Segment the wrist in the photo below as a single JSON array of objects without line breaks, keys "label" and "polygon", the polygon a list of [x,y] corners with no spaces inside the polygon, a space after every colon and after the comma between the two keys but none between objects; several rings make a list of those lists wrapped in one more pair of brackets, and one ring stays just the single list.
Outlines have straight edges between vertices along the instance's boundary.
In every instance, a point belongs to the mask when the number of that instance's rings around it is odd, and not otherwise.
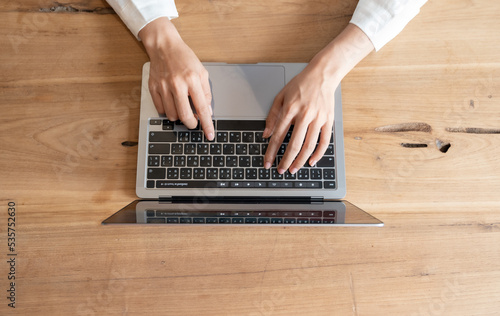
[{"label": "wrist", "polygon": [[177,42],[182,42],[182,38],[173,24],[167,17],[161,17],[152,21],[145,26],[141,30],[138,35],[150,57],[152,53],[156,52],[161,49],[174,46]]},{"label": "wrist", "polygon": [[344,30],[311,60],[310,65],[321,70],[323,76],[338,83],[364,58],[374,49],[373,45],[367,36],[356,26],[350,23]]}]

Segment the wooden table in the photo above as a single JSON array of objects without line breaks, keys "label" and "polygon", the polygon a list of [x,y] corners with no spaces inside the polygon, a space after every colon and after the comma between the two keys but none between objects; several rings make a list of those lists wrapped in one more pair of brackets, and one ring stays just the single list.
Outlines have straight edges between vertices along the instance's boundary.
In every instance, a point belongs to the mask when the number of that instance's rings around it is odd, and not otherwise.
[{"label": "wooden table", "polygon": [[[384,228],[307,228],[119,227],[101,226],[101,221],[135,198],[136,147],[122,146],[123,141],[137,141],[141,66],[148,59],[144,50],[103,0],[88,0],[72,3],[44,0],[6,1],[0,4],[0,286],[0,314],[5,315],[340,315],[498,315],[500,310],[500,40],[500,2],[483,0],[430,0],[405,30],[379,52],[373,53],[343,80],[348,200],[385,221]],[[357,1],[217,1],[177,0],[181,18],[174,21],[184,39],[203,61],[246,62],[306,62],[348,23]],[[15,202],[15,247],[8,248],[9,208]],[[15,294],[15,309],[7,305]]]}]

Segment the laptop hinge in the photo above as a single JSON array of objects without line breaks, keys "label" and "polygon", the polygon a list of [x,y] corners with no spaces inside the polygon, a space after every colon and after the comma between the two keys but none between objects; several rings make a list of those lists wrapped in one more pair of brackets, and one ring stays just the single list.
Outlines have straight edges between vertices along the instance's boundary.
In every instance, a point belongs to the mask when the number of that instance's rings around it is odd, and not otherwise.
[{"label": "laptop hinge", "polygon": [[323,199],[318,200],[318,198],[306,197],[287,197],[283,196],[279,197],[270,197],[226,196],[216,196],[212,197],[202,196],[174,196],[170,198],[160,198],[160,202],[183,203],[194,203],[205,204],[209,203],[232,204],[303,204],[322,203]]}]

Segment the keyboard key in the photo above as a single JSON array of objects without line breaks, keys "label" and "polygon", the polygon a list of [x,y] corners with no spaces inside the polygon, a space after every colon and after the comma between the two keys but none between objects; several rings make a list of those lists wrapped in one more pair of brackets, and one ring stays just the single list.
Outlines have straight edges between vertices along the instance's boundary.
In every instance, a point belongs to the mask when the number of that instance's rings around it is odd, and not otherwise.
[{"label": "keyboard key", "polygon": [[252,132],[243,132],[242,135],[242,141],[245,143],[253,143],[254,141],[254,133]]},{"label": "keyboard key", "polygon": [[334,189],[336,188],[335,181],[325,181],[324,184],[324,188],[327,189]]},{"label": "keyboard key", "polygon": [[294,224],[296,223],[296,219],[294,218],[285,218],[284,221],[285,224]]},{"label": "keyboard key", "polygon": [[203,140],[203,133],[201,132],[191,132],[191,142],[202,142]]},{"label": "keyboard key", "polygon": [[244,179],[244,169],[242,168],[234,168],[233,171],[232,178],[235,179]]},{"label": "keyboard key", "polygon": [[160,125],[162,124],[162,120],[160,119],[150,119],[150,125]]},{"label": "keyboard key", "polygon": [[241,142],[241,133],[239,132],[230,132],[229,134],[229,138],[231,143],[237,143]]},{"label": "keyboard key", "polygon": [[181,168],[180,171],[180,178],[183,179],[191,179],[192,177],[192,169],[190,168]]},{"label": "keyboard key", "polygon": [[268,140],[262,137],[263,133],[261,132],[256,132],[255,135],[255,142],[258,143],[266,143],[267,141]]},{"label": "keyboard key", "polygon": [[216,218],[206,218],[206,223],[209,224],[218,223],[218,219]]},{"label": "keyboard key", "polygon": [[180,218],[180,223],[184,223],[188,224],[192,223],[192,219],[190,218]]},{"label": "keyboard key", "polygon": [[194,144],[185,144],[184,147],[184,154],[196,154],[196,145]]},{"label": "keyboard key", "polygon": [[224,144],[223,147],[223,154],[226,155],[233,155],[235,151],[234,150],[234,144]]},{"label": "keyboard key", "polygon": [[221,144],[210,144],[210,154],[213,155],[220,155],[222,152],[222,148]]},{"label": "keyboard key", "polygon": [[221,143],[222,142],[228,142],[228,132],[217,132],[216,136],[217,140],[217,142]]},{"label": "keyboard key", "polygon": [[239,159],[239,167],[250,167],[251,163],[251,161],[250,156],[240,156]]},{"label": "keyboard key", "polygon": [[245,224],[256,224],[257,222],[257,218],[245,218]]},{"label": "keyboard key", "polygon": [[207,144],[198,144],[197,147],[197,154],[200,155],[207,155],[209,152],[209,145]]},{"label": "keyboard key", "polygon": [[269,224],[270,222],[270,218],[258,218],[258,223],[261,224]]},{"label": "keyboard key", "polygon": [[178,154],[183,154],[183,145],[181,144],[172,144],[171,147],[171,152],[173,155]]},{"label": "keyboard key", "polygon": [[197,156],[188,156],[187,159],[187,166],[190,167],[198,167],[199,165],[199,157]]},{"label": "keyboard key", "polygon": [[226,159],[226,166],[229,167],[237,167],[238,165],[238,157],[236,156],[227,156]]},{"label": "keyboard key", "polygon": [[184,167],[186,164],[186,157],[184,156],[175,156],[174,159],[174,166],[177,167]]},{"label": "keyboard key", "polygon": [[310,170],[310,178],[315,180],[322,179],[322,170],[318,168],[313,168],[311,169]]},{"label": "keyboard key", "polygon": [[166,167],[171,167],[173,164],[173,157],[171,156],[162,156],[161,159],[161,166]]},{"label": "keyboard key", "polygon": [[154,188],[155,186],[155,181],[153,180],[148,180],[146,183],[146,188]]},{"label": "keyboard key", "polygon": [[190,137],[189,132],[178,132],[178,141],[181,142],[188,142],[190,141]]},{"label": "keyboard key", "polygon": [[193,173],[193,178],[196,179],[205,179],[205,169],[203,168],[194,168]]},{"label": "keyboard key", "polygon": [[259,175],[259,179],[263,180],[268,179],[270,179],[270,170],[268,169],[260,168],[258,169]]},{"label": "keyboard key", "polygon": [[249,144],[248,147],[248,153],[251,155],[260,155],[260,145],[258,144]]},{"label": "keyboard key", "polygon": [[201,167],[212,167],[212,156],[201,156],[199,159],[199,163]]},{"label": "keyboard key", "polygon": [[156,167],[160,165],[160,156],[148,156],[148,166],[152,167]]},{"label": "keyboard key", "polygon": [[283,175],[278,173],[277,169],[273,168],[271,172],[272,176],[272,179],[283,179]]},{"label": "keyboard key", "polygon": [[244,223],[244,219],[242,218],[232,218],[231,221],[233,224],[242,224]]},{"label": "keyboard key", "polygon": [[284,222],[282,218],[272,218],[271,221],[272,224],[282,224]]},{"label": "keyboard key", "polygon": [[231,218],[219,218],[218,220],[219,224],[227,224],[231,223]]},{"label": "keyboard key", "polygon": [[292,174],[288,171],[287,171],[283,174],[285,175],[285,179],[296,179],[296,174]]},{"label": "keyboard key", "polygon": [[323,156],[317,163],[317,167],[334,167],[334,157],[330,156]]},{"label": "keyboard key", "polygon": [[212,159],[213,168],[214,167],[224,167],[225,165],[225,157],[221,156],[214,156]]},{"label": "keyboard key", "polygon": [[193,223],[196,224],[200,224],[205,223],[205,218],[193,218]]},{"label": "keyboard key", "polygon": [[148,153],[151,154],[169,154],[170,152],[170,144],[150,144],[149,147]]},{"label": "keyboard key", "polygon": [[321,189],[322,187],[322,183],[319,181],[308,181],[310,182],[306,182],[307,186],[307,188],[317,189]]},{"label": "keyboard key", "polygon": [[162,120],[162,129],[165,130],[173,130],[174,128],[174,122],[172,122],[168,120]]},{"label": "keyboard key", "polygon": [[237,144],[236,147],[236,154],[239,155],[246,155],[247,153],[247,144]]},{"label": "keyboard key", "polygon": [[218,120],[217,125],[217,129],[223,131],[263,131],[265,127],[265,120]]},{"label": "keyboard key", "polygon": [[326,180],[331,180],[335,179],[335,169],[324,169],[323,172],[323,178]]},{"label": "keyboard key", "polygon": [[257,169],[255,168],[249,168],[245,170],[245,178],[248,179],[257,179]]},{"label": "keyboard key", "polygon": [[149,141],[152,142],[175,142],[177,139],[177,133],[175,132],[150,132],[149,135]]},{"label": "keyboard key", "polygon": [[334,155],[334,153],[333,144],[329,144],[331,145],[328,145],[327,150],[326,149],[325,155]]},{"label": "keyboard key", "polygon": [[243,188],[243,183],[239,181],[231,181],[230,183],[230,187],[233,188]]},{"label": "keyboard key", "polygon": [[149,179],[165,179],[166,168],[148,168],[147,177]]},{"label": "keyboard key", "polygon": [[307,169],[301,168],[303,169],[299,169],[297,173],[297,179],[301,180],[305,180],[309,179],[309,170]]},{"label": "keyboard key", "polygon": [[219,170],[219,178],[222,179],[231,179],[231,169],[229,168],[222,168],[220,169]]},{"label": "keyboard key", "polygon": [[218,179],[218,169],[216,168],[207,168],[206,178],[209,179]]},{"label": "keyboard key", "polygon": [[[177,179],[179,176],[179,168],[168,168],[167,171],[167,179]],[[157,180],[157,184],[158,186],[158,182]]]},{"label": "keyboard key", "polygon": [[179,218],[175,217],[168,217],[167,219],[167,223],[179,223]]},{"label": "keyboard key", "polygon": [[293,182],[289,181],[284,181],[280,183],[280,187],[285,188],[292,188],[293,186]]},{"label": "keyboard key", "polygon": [[252,167],[261,167],[265,166],[263,164],[263,156],[253,156],[252,159]]}]

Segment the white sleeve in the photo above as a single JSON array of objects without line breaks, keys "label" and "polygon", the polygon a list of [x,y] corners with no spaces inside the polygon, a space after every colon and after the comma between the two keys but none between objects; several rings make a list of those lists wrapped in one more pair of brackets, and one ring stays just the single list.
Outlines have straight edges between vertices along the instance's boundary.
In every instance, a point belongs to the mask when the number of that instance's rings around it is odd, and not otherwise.
[{"label": "white sleeve", "polygon": [[373,44],[376,52],[401,32],[408,22],[416,16],[427,0],[359,0],[357,7],[350,22],[360,28],[369,38]]},{"label": "white sleeve", "polygon": [[107,1],[134,35],[140,40],[138,36],[139,31],[148,23],[160,17],[167,17],[171,19],[178,17],[178,13],[175,5],[174,0],[107,0]]}]

